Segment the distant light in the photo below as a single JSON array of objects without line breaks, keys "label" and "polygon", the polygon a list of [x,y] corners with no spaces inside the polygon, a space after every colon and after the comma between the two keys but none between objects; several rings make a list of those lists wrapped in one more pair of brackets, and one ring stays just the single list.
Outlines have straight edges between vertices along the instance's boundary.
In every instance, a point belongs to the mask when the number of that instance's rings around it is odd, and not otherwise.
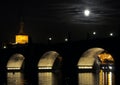
[{"label": "distant light", "polygon": [[65,38],[65,42],[69,41],[68,40],[68,38]]},{"label": "distant light", "polygon": [[51,36],[50,38],[47,39],[52,40]]},{"label": "distant light", "polygon": [[96,32],[93,32],[93,35],[96,35]]},{"label": "distant light", "polygon": [[112,70],[114,68],[111,66],[109,66],[109,69]]},{"label": "distant light", "polygon": [[6,43],[3,43],[2,48],[4,49],[8,48],[7,47]]},{"label": "distant light", "polygon": [[84,15],[87,16],[91,15],[90,14],[90,10],[89,9],[85,9],[84,11]]},{"label": "distant light", "polygon": [[5,44],[3,47],[4,49],[8,47],[6,46]]},{"label": "distant light", "polygon": [[113,33],[110,33],[110,36],[113,36]]}]

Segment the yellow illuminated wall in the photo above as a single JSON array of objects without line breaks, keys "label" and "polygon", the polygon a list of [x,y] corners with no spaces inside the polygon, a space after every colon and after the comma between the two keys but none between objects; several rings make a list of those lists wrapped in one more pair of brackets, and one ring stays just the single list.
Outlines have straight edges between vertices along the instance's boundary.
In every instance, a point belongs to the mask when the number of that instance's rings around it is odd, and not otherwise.
[{"label": "yellow illuminated wall", "polygon": [[102,53],[97,56],[100,58],[100,59],[102,63],[113,62],[114,62],[114,60],[112,56],[110,54],[106,53]]},{"label": "yellow illuminated wall", "polygon": [[16,43],[20,44],[24,44],[28,43],[28,35],[16,35],[15,40]]}]

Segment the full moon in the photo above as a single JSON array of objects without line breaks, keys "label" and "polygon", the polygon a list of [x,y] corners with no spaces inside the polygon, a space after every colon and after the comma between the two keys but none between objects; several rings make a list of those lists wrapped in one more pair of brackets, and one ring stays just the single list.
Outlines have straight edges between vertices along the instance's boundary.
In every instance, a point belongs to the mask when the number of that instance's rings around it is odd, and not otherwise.
[{"label": "full moon", "polygon": [[90,14],[90,10],[86,9],[84,11],[84,15],[87,16],[91,15]]}]

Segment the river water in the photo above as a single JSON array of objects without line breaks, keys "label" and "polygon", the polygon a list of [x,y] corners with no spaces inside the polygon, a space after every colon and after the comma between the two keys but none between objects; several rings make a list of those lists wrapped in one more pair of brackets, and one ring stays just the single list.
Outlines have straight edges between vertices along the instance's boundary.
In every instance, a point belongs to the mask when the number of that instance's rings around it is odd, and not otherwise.
[{"label": "river water", "polygon": [[0,83],[1,83],[0,85],[115,85],[115,76],[114,72],[100,70],[99,72],[93,72],[89,71],[83,72],[79,72],[72,74],[68,74],[66,75],[61,72],[54,73],[52,72],[39,72],[35,74],[27,75],[25,73],[19,72],[8,72],[4,75],[2,75],[0,80],[3,80]]}]

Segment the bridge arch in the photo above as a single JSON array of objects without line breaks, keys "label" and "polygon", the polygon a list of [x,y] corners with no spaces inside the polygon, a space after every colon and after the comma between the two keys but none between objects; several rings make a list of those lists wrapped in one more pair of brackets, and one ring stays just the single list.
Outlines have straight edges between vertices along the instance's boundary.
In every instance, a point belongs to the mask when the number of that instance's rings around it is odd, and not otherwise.
[{"label": "bridge arch", "polygon": [[79,60],[77,65],[78,67],[78,69],[93,69],[93,68],[96,64],[99,68],[101,65],[109,65],[107,64],[113,65],[114,64],[114,60],[111,54],[108,53],[105,49],[101,48],[91,48],[89,49],[83,53]]},{"label": "bridge arch", "polygon": [[40,59],[38,63],[38,70],[49,70],[60,69],[61,65],[62,57],[59,55],[60,54],[55,51],[49,51],[45,53],[44,53]]},{"label": "bridge arch", "polygon": [[23,63],[25,58],[22,54],[18,53],[16,53],[12,55],[8,61],[7,66],[7,70],[21,70],[23,66]]}]

